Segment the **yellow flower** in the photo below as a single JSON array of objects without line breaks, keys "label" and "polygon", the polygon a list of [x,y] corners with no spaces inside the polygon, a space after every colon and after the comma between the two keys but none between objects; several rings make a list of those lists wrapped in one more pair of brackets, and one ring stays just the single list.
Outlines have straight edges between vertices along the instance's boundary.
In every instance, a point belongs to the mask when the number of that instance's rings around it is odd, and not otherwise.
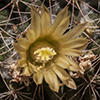
[{"label": "yellow flower", "polygon": [[26,35],[26,38],[19,38],[17,39],[18,43],[15,43],[14,46],[15,50],[20,54],[20,58],[18,61],[18,65],[23,68],[23,70],[22,74],[26,76],[28,76],[33,75],[33,79],[36,84],[42,84],[44,77],[45,81],[49,84],[50,89],[51,89],[57,92],[59,91],[60,83],[58,80],[58,76],[64,84],[69,87],[73,89],[76,89],[76,86],[73,80],[67,73],[65,70],[66,69],[73,71],[75,71],[75,72],[80,70],[78,65],[71,59],[70,60],[69,56],[76,57],[82,54],[81,50],[86,48],[88,40],[81,37],[77,38],[80,34],[81,35],[84,30],[86,26],[86,23],[85,23],[78,25],[65,34],[63,36],[63,34],[66,30],[68,28],[69,24],[68,8],[63,9],[57,16],[52,26],[51,23],[51,22],[49,10],[43,5],[42,6],[41,16],[34,7],[31,7],[31,14],[32,18],[31,23],[31,29],[28,29],[28,31]]}]

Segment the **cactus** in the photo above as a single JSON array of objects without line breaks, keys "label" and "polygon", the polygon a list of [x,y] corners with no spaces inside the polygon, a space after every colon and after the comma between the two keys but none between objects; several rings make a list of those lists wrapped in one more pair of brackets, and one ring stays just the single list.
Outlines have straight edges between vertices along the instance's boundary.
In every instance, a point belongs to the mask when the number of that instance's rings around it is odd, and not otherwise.
[{"label": "cactus", "polygon": [[[100,12],[98,8],[96,8],[96,4],[100,1],[95,1],[94,6],[91,2],[91,0],[79,0],[62,0],[62,2],[59,1],[61,0],[44,0],[31,0],[9,0],[5,1],[1,0],[0,3],[0,100],[55,100],[99,100],[100,98],[100,92],[99,94],[100,88],[100,65],[99,67],[100,61]],[[70,63],[71,61],[78,65],[80,70],[74,72],[68,69],[65,69],[69,76],[74,80],[76,84],[77,90],[74,90],[69,88],[64,85],[65,83],[60,80],[60,78],[58,79],[59,83],[61,83],[59,87],[59,91],[55,92],[54,88],[52,89],[47,81],[43,80],[42,84],[36,85],[36,79],[34,82],[34,79],[32,75],[26,75],[26,76],[22,73],[24,68],[20,68],[18,64],[18,60],[20,59],[20,54],[16,52],[14,48],[14,44],[18,43],[17,40],[21,38],[26,38],[28,30],[31,26],[31,7],[33,7],[37,10],[39,14],[42,14],[41,11],[42,6],[43,2],[50,11],[51,25],[52,25],[54,21],[57,16],[57,14],[68,6],[68,15],[70,15],[70,20],[68,28],[63,34],[66,35],[66,32],[76,27],[76,25],[81,24],[87,21],[87,25],[84,32],[78,38],[86,39],[88,41],[89,39],[88,45],[84,43],[83,49],[82,47],[78,48],[74,48],[80,50],[82,49],[83,54],[80,55],[76,57],[73,56],[67,57],[71,59]],[[42,48],[37,50],[39,51],[35,52],[37,56],[36,57],[40,54],[45,47]],[[53,54],[53,52],[50,48],[46,48],[46,50]],[[48,9],[44,8],[46,13],[48,13]],[[63,15],[62,14],[62,19],[67,17],[63,17],[67,14]],[[50,59],[52,59],[52,57],[56,55],[55,53]],[[63,43],[63,40],[61,40],[60,43]],[[63,26],[61,27],[67,27],[65,26],[61,25]],[[57,34],[55,37],[59,36]],[[85,49],[86,45],[88,47]],[[72,84],[74,84],[73,80]],[[52,72],[47,71],[50,73]],[[31,61],[30,58],[29,61]],[[72,67],[72,62],[71,65]],[[25,74],[25,69],[24,72]]]}]

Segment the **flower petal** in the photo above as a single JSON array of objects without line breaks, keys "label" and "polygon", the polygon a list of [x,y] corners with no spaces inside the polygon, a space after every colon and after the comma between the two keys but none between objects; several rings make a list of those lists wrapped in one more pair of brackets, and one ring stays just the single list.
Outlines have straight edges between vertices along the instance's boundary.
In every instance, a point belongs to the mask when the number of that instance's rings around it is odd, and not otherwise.
[{"label": "flower petal", "polygon": [[31,6],[31,14],[32,18],[31,23],[31,29],[34,30],[34,31],[36,35],[36,37],[39,37],[40,35],[41,30],[41,26],[40,15],[35,8]]},{"label": "flower petal", "polygon": [[88,43],[84,44],[83,46],[75,48],[73,49],[82,50],[86,49],[86,48],[88,44]]},{"label": "flower petal", "polygon": [[65,70],[60,67],[56,65],[55,65],[53,66],[52,67],[53,71],[56,73],[61,80],[65,80],[69,79],[69,76]]},{"label": "flower petal", "polygon": [[75,38],[77,39],[73,39],[68,41],[67,42],[62,44],[63,48],[78,48],[84,46],[89,40],[88,39],[80,38]]},{"label": "flower petal", "polygon": [[59,90],[59,85],[60,85],[56,75],[50,68],[48,71],[44,72],[44,76],[45,80],[49,85],[50,89],[56,92],[60,91]]},{"label": "flower petal", "polygon": [[58,66],[53,66],[53,70],[58,76],[60,78],[64,84],[73,89],[76,89],[76,86],[74,81],[72,81],[74,80],[70,78],[66,71]]},{"label": "flower petal", "polygon": [[46,12],[50,17],[50,12],[47,7],[43,4],[42,5],[41,16]]},{"label": "flower petal", "polygon": [[68,8],[67,7],[65,8],[61,11],[59,12],[55,20],[54,21],[54,22],[51,28],[51,33],[53,33],[58,26],[62,20],[66,18],[68,14]]},{"label": "flower petal", "polygon": [[27,65],[27,67],[24,67],[22,74],[26,76],[30,76],[32,73],[31,74],[30,69]]},{"label": "flower petal", "polygon": [[62,48],[62,50],[60,50],[60,53],[63,55],[71,56],[76,57],[82,55],[80,54],[84,54],[80,51],[75,49],[69,49],[71,48],[65,49]]},{"label": "flower petal", "polygon": [[53,37],[57,40],[58,39],[61,37],[68,27],[69,25],[69,17],[68,17],[64,19],[59,23],[59,25],[58,26],[53,33],[52,36]]},{"label": "flower petal", "polygon": [[77,88],[75,83],[71,77],[70,79],[61,81],[68,87],[72,89],[75,89],[76,91]]},{"label": "flower petal", "polygon": [[25,38],[18,38],[17,40],[20,46],[25,49],[27,50],[28,49],[30,45],[29,41]]},{"label": "flower petal", "polygon": [[77,63],[72,60],[68,57],[66,57],[67,61],[70,63],[69,70],[74,71],[75,71],[75,72],[80,70],[80,69]]},{"label": "flower petal", "polygon": [[50,14],[48,9],[43,5],[42,6],[42,12],[41,23],[42,31],[42,35],[46,35],[47,33],[48,32],[49,32],[51,24],[50,18]]},{"label": "flower petal", "polygon": [[61,41],[67,41],[76,37],[82,34],[82,33],[86,27],[87,23],[84,23],[80,24],[76,26],[72,29],[62,36]]},{"label": "flower petal", "polygon": [[28,33],[26,35],[30,43],[33,43],[36,39],[36,35],[34,31],[35,30],[28,29]]},{"label": "flower petal", "polygon": [[71,64],[67,61],[67,57],[65,56],[60,56],[60,54],[55,63],[64,69],[68,68],[66,69],[68,69],[70,65]]},{"label": "flower petal", "polygon": [[43,80],[43,75],[39,70],[37,73],[33,74],[33,79],[36,84],[36,85],[41,84],[42,84]]},{"label": "flower petal", "polygon": [[20,67],[24,67],[28,65],[27,64],[26,60],[22,59],[20,59],[18,60],[18,64]]},{"label": "flower petal", "polygon": [[26,60],[27,57],[26,52],[22,52],[20,53],[20,57],[22,60]]},{"label": "flower petal", "polygon": [[16,52],[20,53],[27,50],[25,50],[25,49],[21,47],[18,43],[14,43],[14,48]]},{"label": "flower petal", "polygon": [[28,61],[28,64],[31,69],[32,67],[32,72],[35,73],[33,72],[37,72],[37,70],[36,66],[31,63]]}]

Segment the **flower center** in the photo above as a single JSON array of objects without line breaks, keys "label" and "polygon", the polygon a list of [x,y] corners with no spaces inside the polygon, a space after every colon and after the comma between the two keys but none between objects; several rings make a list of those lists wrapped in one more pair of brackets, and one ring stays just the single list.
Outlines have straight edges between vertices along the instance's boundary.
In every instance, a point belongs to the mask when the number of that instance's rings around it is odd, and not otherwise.
[{"label": "flower center", "polygon": [[54,56],[58,53],[55,51],[55,47],[51,45],[51,44],[46,41],[45,42],[42,38],[41,40],[38,40],[30,46],[27,52],[27,56],[28,54],[27,58],[32,65],[29,64],[29,66],[30,66],[37,72],[39,70],[46,70],[44,69],[49,67],[47,66],[51,64],[51,62],[50,60],[52,60],[57,56]]},{"label": "flower center", "polygon": [[56,55],[56,52],[52,49],[54,48],[46,47],[42,47],[42,48],[35,51],[34,54],[35,55],[37,56],[35,58],[37,63],[39,61],[40,62],[44,62],[45,63],[53,58],[54,55]]}]

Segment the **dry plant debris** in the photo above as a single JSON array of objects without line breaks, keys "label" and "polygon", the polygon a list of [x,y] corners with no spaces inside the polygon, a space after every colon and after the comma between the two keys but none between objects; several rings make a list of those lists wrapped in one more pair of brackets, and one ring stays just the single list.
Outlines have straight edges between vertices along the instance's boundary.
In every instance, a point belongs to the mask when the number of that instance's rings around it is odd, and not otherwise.
[{"label": "dry plant debris", "polygon": [[[1,79],[0,84],[0,99],[5,100],[18,100],[16,99],[25,100],[31,99],[37,100],[44,100],[48,99],[53,100],[53,99],[58,100],[68,100],[73,100],[71,99],[78,100],[86,100],[84,99],[93,100],[91,99],[99,100],[100,98],[100,93],[99,95],[100,87],[100,81],[99,83],[100,75],[100,39],[99,41],[100,35],[100,11],[99,6],[100,0],[97,2],[98,6],[99,7],[95,7],[96,2],[95,0],[94,7],[92,7],[92,0],[89,3],[89,0],[62,0],[62,2],[59,0],[29,0],[8,0],[5,2],[4,0],[0,0],[0,69],[2,79],[0,78]],[[38,11],[40,15],[41,13],[41,6],[44,2],[50,11],[50,16],[52,25],[57,15],[64,7],[63,4],[64,3],[68,4],[65,6],[69,6],[69,10],[68,12],[70,15],[71,20],[69,23],[68,30],[67,28],[66,32],[72,28],[73,28],[78,24],[84,22],[88,22],[86,29],[80,37],[84,38],[85,39],[90,39],[89,44],[86,49],[89,52],[82,55],[78,57],[68,57],[71,58],[71,63],[74,59],[74,65],[76,62],[80,69],[78,72],[74,73],[69,71],[69,69],[64,69],[65,71],[69,73],[72,78],[74,78],[76,84],[78,84],[76,92],[73,90],[68,89],[64,84],[60,84],[60,89],[62,90],[57,93],[55,92],[50,90],[48,86],[44,81],[42,85],[35,86],[34,82],[30,79],[32,79],[32,74],[31,76],[27,76],[23,75],[23,68],[20,70],[17,62],[19,58],[19,55],[15,52],[13,43],[16,43],[16,38],[24,38],[26,37],[26,33],[30,27],[31,26],[30,22],[31,18],[30,14],[31,14],[30,10],[31,6],[35,7]],[[27,89],[23,89],[27,87],[28,87],[30,91],[31,95],[31,98],[28,98],[26,95],[28,91]],[[12,88],[11,87],[14,82],[20,87],[19,90],[15,89],[16,85]],[[42,52],[44,48],[40,49],[35,54]],[[45,58],[43,57],[41,58],[38,54],[38,58],[43,60]],[[46,50],[52,51],[53,50],[47,48]],[[52,57],[50,57],[49,60],[52,60]],[[56,54],[54,52],[53,58]],[[20,83],[22,84],[22,88],[21,88]],[[3,87],[4,84],[7,88]],[[88,96],[85,94],[89,93],[89,95]],[[42,67],[38,68],[41,70]],[[13,77],[8,77],[11,76]],[[23,91],[24,93],[21,92]]]}]

